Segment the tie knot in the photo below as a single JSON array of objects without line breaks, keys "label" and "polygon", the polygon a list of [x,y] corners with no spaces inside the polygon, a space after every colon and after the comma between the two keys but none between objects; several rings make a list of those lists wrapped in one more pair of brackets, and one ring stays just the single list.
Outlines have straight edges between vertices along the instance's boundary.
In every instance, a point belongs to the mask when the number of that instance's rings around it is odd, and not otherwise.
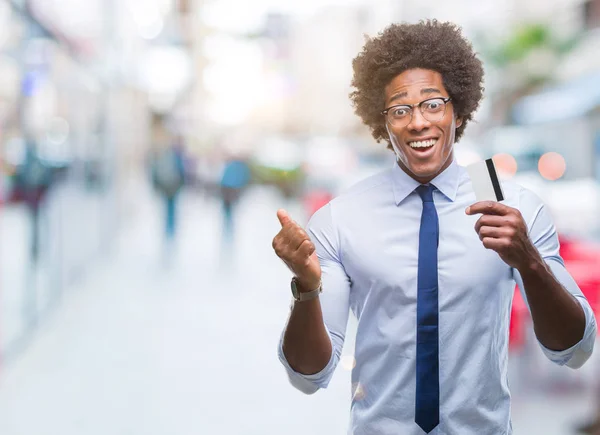
[{"label": "tie knot", "polygon": [[423,202],[433,202],[433,192],[434,186],[430,184],[428,185],[421,185],[416,189],[421,198]]}]

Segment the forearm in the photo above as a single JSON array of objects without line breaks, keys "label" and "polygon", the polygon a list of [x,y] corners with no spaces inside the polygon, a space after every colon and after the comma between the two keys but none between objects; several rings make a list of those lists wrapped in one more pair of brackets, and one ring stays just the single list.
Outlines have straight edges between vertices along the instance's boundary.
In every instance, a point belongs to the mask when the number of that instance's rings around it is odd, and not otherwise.
[{"label": "forearm", "polygon": [[295,303],[284,334],[283,351],[288,363],[296,372],[307,375],[318,373],[326,367],[332,355],[332,345],[324,324],[320,300],[316,298],[309,301]]},{"label": "forearm", "polygon": [[567,291],[555,277],[548,266],[541,257],[536,257],[526,266],[519,268],[519,272],[523,281],[524,290],[530,307],[535,332],[538,339],[542,345],[551,350],[559,351],[567,349],[578,343],[584,336],[586,320],[584,311],[580,304],[572,294]]}]

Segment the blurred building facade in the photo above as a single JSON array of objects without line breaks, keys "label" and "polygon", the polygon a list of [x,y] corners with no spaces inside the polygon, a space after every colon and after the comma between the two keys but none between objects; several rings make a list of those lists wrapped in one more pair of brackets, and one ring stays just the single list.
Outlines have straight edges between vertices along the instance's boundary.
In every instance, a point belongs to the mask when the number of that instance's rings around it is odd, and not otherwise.
[{"label": "blurred building facade", "polygon": [[[9,359],[35,331],[38,325],[60,301],[69,289],[116,241],[122,224],[138,211],[132,199],[145,170],[146,156],[152,143],[151,121],[154,114],[173,111],[182,93],[189,87],[192,76],[191,64],[193,1],[99,1],[83,2],[64,0],[8,0],[0,3],[0,19],[3,30],[0,36],[0,109],[2,152],[2,238],[1,247],[2,293],[0,308],[0,354]],[[32,236],[29,225],[19,224],[21,218],[27,220],[14,175],[24,164],[27,150],[34,150],[41,163],[55,174],[42,202],[39,226],[39,258],[32,261],[26,248]]]}]

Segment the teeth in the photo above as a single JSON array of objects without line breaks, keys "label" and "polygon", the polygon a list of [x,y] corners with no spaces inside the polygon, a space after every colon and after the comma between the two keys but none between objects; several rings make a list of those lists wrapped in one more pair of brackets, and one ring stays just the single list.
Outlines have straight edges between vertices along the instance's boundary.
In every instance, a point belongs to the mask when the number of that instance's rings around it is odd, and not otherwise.
[{"label": "teeth", "polygon": [[425,141],[421,141],[409,142],[409,146],[411,146],[413,148],[422,148],[429,147],[434,145],[436,141],[436,139],[432,139]]}]

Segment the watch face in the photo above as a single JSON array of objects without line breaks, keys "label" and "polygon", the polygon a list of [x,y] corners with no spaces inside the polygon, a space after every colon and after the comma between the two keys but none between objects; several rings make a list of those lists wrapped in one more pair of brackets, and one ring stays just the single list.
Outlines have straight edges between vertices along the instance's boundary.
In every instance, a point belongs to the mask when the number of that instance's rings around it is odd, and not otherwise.
[{"label": "watch face", "polygon": [[291,283],[291,287],[292,293],[294,298],[297,299],[299,298],[299,293],[296,285],[296,281],[293,279]]}]

